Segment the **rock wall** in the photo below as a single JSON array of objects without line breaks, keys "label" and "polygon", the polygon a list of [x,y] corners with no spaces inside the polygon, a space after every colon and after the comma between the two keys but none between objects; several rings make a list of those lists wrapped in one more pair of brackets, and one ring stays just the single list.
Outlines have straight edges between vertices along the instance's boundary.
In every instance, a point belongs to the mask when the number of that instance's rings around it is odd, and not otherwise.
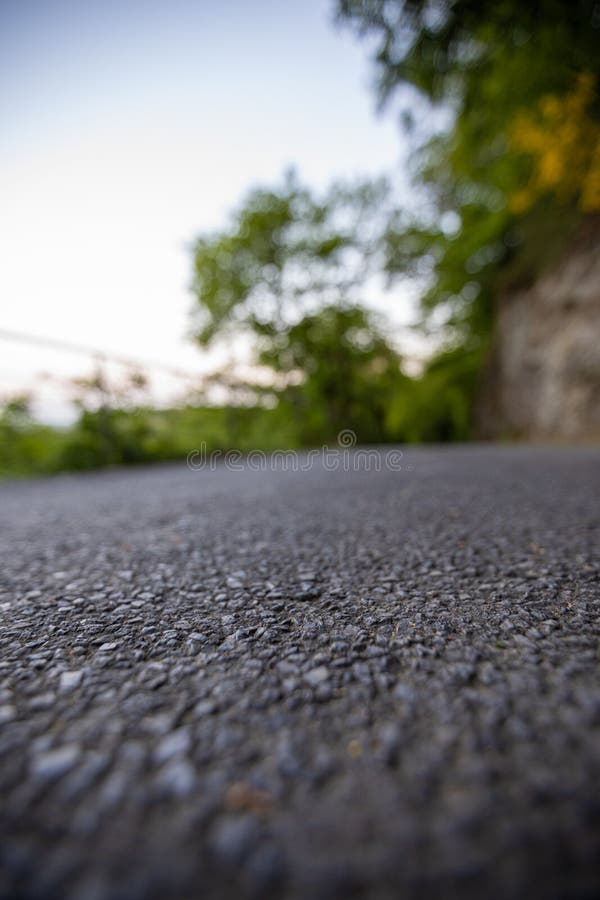
[{"label": "rock wall", "polygon": [[600,216],[592,216],[583,222],[573,240],[560,257],[531,287],[506,294],[499,301],[495,338],[476,413],[476,431],[481,438],[510,438],[572,440],[600,440]]}]

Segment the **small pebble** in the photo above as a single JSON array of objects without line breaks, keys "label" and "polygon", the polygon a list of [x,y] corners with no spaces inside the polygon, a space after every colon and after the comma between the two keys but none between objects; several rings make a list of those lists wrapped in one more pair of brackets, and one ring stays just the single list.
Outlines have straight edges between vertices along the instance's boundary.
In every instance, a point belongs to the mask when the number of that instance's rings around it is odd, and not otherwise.
[{"label": "small pebble", "polygon": [[322,684],[328,680],[330,676],[329,669],[323,665],[306,672],[303,679],[312,687],[316,687]]},{"label": "small pebble", "polygon": [[83,676],[83,672],[80,670],[64,671],[60,677],[59,689],[61,693],[69,693],[77,688],[81,683]]},{"label": "small pebble", "polygon": [[8,704],[0,706],[0,725],[7,723],[13,720],[16,716],[16,709],[12,704]]},{"label": "small pebble", "polygon": [[35,779],[42,782],[51,781],[59,778],[71,769],[80,757],[81,751],[79,745],[67,745],[41,754],[33,758],[31,765],[32,774]]},{"label": "small pebble", "polygon": [[190,735],[187,729],[181,728],[167,735],[160,741],[153,754],[155,761],[159,763],[163,763],[176,756],[181,756],[187,752],[191,744],[191,740]]}]

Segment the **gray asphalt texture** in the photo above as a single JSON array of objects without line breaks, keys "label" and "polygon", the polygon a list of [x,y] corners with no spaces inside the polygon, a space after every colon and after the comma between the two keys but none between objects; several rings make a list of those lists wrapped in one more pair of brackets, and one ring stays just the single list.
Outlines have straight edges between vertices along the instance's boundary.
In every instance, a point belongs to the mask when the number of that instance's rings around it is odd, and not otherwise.
[{"label": "gray asphalt texture", "polygon": [[319,462],[309,471],[191,471],[183,465],[54,478],[0,486],[0,896],[5,900],[189,900],[193,898],[386,898],[590,898],[600,896],[600,594],[598,560],[600,454],[597,450],[472,446],[408,450],[390,471],[385,450],[369,471],[329,471]]}]

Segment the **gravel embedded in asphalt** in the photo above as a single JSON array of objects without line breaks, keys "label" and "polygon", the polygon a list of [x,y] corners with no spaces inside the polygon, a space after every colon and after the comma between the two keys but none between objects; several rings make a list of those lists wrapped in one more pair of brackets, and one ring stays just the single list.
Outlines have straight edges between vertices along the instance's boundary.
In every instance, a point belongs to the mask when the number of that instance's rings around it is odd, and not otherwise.
[{"label": "gravel embedded in asphalt", "polygon": [[0,489],[0,897],[6,900],[187,900],[222,897],[326,900],[413,898],[591,898],[600,895],[600,596],[598,568],[600,453],[596,450],[474,446],[406,450],[390,469],[385,449],[366,472],[314,464],[309,471],[198,471],[172,466],[6,483]]}]

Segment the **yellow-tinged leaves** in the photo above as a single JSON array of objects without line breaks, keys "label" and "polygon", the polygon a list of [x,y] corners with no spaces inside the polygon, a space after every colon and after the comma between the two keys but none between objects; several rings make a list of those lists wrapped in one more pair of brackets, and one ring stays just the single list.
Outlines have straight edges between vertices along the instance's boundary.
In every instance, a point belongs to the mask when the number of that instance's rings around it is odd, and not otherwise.
[{"label": "yellow-tinged leaves", "polygon": [[600,123],[592,118],[590,110],[597,89],[595,76],[586,72],[577,77],[573,90],[561,97],[550,95],[542,98],[533,112],[521,112],[515,117],[509,130],[509,141],[512,149],[530,156],[532,163],[532,172],[528,184],[510,196],[510,207],[517,213],[526,211],[543,195],[553,193],[562,202],[575,202],[584,213],[600,210]]}]

